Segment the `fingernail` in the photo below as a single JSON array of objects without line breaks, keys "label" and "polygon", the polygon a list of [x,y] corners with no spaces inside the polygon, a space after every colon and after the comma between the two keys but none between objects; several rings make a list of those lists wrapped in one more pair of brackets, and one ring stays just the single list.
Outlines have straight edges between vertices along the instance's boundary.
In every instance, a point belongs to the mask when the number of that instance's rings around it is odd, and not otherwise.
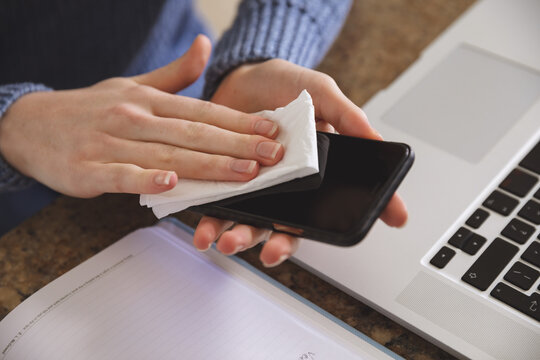
[{"label": "fingernail", "polygon": [[210,249],[212,245],[212,243],[209,243],[207,247],[208,248],[202,249],[200,249],[196,247],[196,249],[200,252],[204,252]]},{"label": "fingernail", "polygon": [[240,173],[252,173],[254,170],[256,165],[256,161],[252,160],[233,159],[230,163],[230,168],[234,171]]},{"label": "fingernail", "polygon": [[169,171],[170,172],[161,172],[154,177],[154,183],[160,186],[168,186],[170,183],[171,177],[172,177],[174,173]]},{"label": "fingernail", "polygon": [[244,249],[245,245],[239,244],[241,245],[237,245],[237,246],[232,253],[228,254],[229,255],[233,255],[239,252]]},{"label": "fingernail", "polygon": [[263,262],[263,266],[267,268],[274,267],[279,265],[289,258],[289,255],[285,254],[283,255],[281,255],[281,256],[277,261],[273,263],[267,264]]},{"label": "fingernail", "polygon": [[256,150],[257,154],[265,158],[270,159],[274,159],[281,146],[281,144],[276,142],[271,142],[265,141],[267,142],[262,142],[258,144]]},{"label": "fingernail", "polygon": [[257,134],[263,135],[271,137],[275,134],[278,128],[278,125],[274,122],[267,120],[259,120],[255,125],[254,131]]}]

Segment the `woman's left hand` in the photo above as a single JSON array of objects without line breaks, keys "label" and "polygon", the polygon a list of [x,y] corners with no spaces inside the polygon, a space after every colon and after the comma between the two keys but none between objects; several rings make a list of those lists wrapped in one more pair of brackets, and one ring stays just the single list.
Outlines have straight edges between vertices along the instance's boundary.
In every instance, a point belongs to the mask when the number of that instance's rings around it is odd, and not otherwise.
[{"label": "woman's left hand", "polygon": [[[281,59],[274,59],[263,62],[243,65],[232,72],[221,82],[211,101],[248,113],[284,106],[296,98],[301,91],[305,89],[311,94],[314,103],[317,130],[331,132],[335,131],[345,135],[382,140],[378,132],[371,127],[364,112],[343,94],[333,79],[324,73],[302,67]],[[200,250],[208,249],[217,239],[217,249],[226,254],[233,254],[256,245],[263,240],[267,240],[260,253],[260,259],[266,267],[279,265],[294,253],[298,245],[298,239],[292,236],[240,224],[236,225],[231,222],[203,216],[194,234],[194,245]],[[405,224],[408,216],[404,201],[395,193],[380,218],[389,226],[400,227]]]}]

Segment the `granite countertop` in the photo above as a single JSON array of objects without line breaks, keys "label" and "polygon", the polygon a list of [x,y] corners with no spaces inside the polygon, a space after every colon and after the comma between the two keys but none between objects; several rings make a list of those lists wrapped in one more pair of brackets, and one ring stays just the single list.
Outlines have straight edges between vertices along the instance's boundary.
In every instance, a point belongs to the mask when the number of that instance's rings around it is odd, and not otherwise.
[{"label": "granite countertop", "polygon": [[[140,207],[137,196],[108,194],[94,199],[76,199],[63,196],[15,229],[0,238],[0,319],[33,293],[51,281],[135,229],[156,224],[156,219],[149,209]],[[356,0],[340,36],[318,69],[332,76],[344,92],[357,104],[362,105],[379,90],[384,88],[414,61],[425,47],[458,16],[472,4],[475,0],[383,0]],[[264,269],[258,261],[259,247],[242,253],[241,257],[294,291],[333,314],[347,323],[398,354],[408,359],[453,359],[454,357],[374,310],[289,261],[276,268]],[[185,211],[175,216],[193,227],[199,219],[196,214]]]}]

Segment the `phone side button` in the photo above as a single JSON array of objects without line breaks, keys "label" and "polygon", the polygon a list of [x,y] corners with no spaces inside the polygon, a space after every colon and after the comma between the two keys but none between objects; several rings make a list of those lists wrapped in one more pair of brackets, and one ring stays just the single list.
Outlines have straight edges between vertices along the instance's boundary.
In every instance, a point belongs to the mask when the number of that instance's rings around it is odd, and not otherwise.
[{"label": "phone side button", "polygon": [[285,232],[297,235],[299,236],[303,234],[304,232],[304,230],[276,223],[273,223],[272,225],[274,229],[274,230],[279,231]]}]

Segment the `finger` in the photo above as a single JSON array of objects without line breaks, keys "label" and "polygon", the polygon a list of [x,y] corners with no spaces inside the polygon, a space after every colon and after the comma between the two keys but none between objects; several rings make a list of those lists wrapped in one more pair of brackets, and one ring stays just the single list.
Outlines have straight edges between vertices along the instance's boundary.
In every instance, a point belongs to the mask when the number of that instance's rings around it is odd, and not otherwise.
[{"label": "finger", "polygon": [[321,118],[332,125],[336,129],[338,133],[346,135],[382,140],[380,135],[369,123],[365,113],[342,93],[338,86],[334,82],[329,82],[317,89],[313,97],[316,117]]},{"label": "finger", "polygon": [[282,233],[275,232],[271,235],[269,240],[264,245],[260,255],[260,259],[265,267],[274,267],[280,264],[291,256],[297,249],[299,240],[295,237]]},{"label": "finger", "polygon": [[175,172],[155,169],[144,169],[135,165],[116,163],[98,164],[87,165],[85,171],[86,176],[73,180],[77,182],[76,186],[82,190],[88,197],[95,196],[104,193],[122,193],[145,194],[157,194],[172,189],[176,184],[178,179]]},{"label": "finger", "polygon": [[389,202],[387,206],[383,212],[380,217],[387,225],[395,227],[401,227],[405,225],[407,221],[408,217],[408,213],[404,202],[399,195],[395,193]]},{"label": "finger", "polygon": [[133,80],[142,85],[147,85],[168,93],[175,93],[190,85],[200,76],[204,69],[210,56],[211,48],[211,42],[205,35],[198,35],[187,52],[179,58],[165,66],[148,73],[132,77]]},{"label": "finger", "polygon": [[216,219],[217,218],[207,217],[206,216],[201,218],[193,236],[193,241],[194,245],[197,249],[201,251],[205,251],[209,249],[215,240],[219,238],[222,233],[233,225],[232,221]]},{"label": "finger", "polygon": [[278,133],[278,125],[274,122],[257,115],[244,113],[225,106],[216,104],[198,99],[184,97],[168,94],[165,94],[155,99],[152,107],[153,114],[168,118],[185,119],[204,123],[216,126],[225,129],[246,134],[257,134],[274,139]]},{"label": "finger", "polygon": [[239,224],[222,234],[217,243],[217,249],[227,255],[232,255],[256,245],[269,237],[271,231],[266,229],[261,229],[246,225]]},{"label": "finger", "polygon": [[284,147],[278,142],[259,135],[250,135],[238,133],[202,123],[178,119],[161,118],[150,115],[139,114],[130,116],[136,119],[120,121],[116,124],[109,126],[109,131],[116,136],[127,139],[155,143],[166,144],[195,151],[228,156],[238,158],[255,160],[264,165],[270,166],[278,162],[284,156]]},{"label": "finger", "polygon": [[117,139],[110,142],[109,146],[110,152],[104,155],[109,157],[107,162],[124,163],[130,163],[146,169],[158,168],[176,172],[179,178],[224,181],[248,181],[252,179],[258,174],[259,166],[258,161],[247,159],[239,159],[228,156],[205,153],[163,144],[139,142],[121,139]]},{"label": "finger", "polygon": [[316,130],[319,131],[330,133],[334,133],[336,132],[333,126],[327,122],[325,121],[320,120],[316,120]]}]

